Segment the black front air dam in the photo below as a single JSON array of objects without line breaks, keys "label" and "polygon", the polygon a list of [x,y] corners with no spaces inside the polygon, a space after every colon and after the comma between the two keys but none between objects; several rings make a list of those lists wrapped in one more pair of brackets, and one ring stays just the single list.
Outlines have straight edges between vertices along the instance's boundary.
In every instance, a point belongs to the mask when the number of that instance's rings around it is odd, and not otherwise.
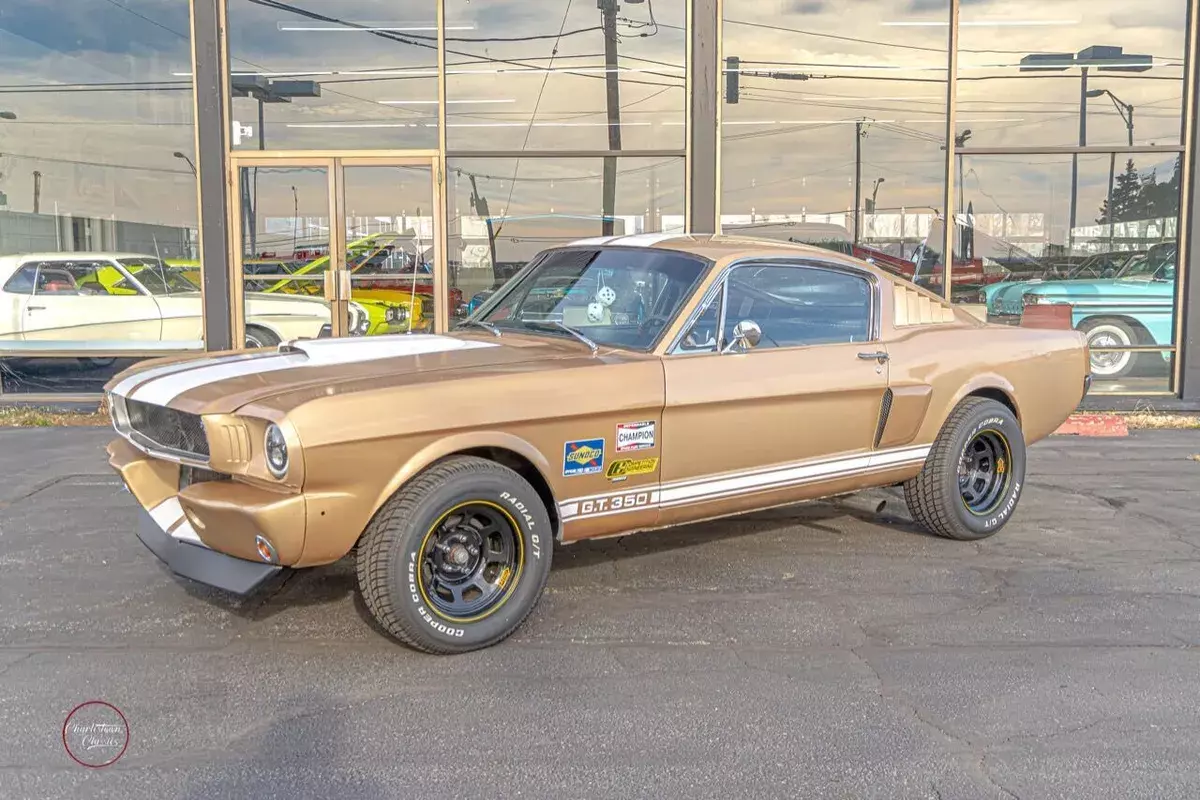
[{"label": "black front air dam", "polygon": [[175,573],[188,579],[238,595],[247,595],[254,592],[284,570],[281,566],[254,562],[237,558],[206,548],[177,540],[161,529],[148,512],[139,509],[138,537],[146,547]]}]

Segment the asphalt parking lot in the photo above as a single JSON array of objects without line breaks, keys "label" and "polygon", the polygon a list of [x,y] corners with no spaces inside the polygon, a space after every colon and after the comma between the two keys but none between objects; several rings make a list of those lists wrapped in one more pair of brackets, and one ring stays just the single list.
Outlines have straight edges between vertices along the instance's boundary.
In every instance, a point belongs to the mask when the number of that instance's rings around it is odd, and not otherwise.
[{"label": "asphalt parking lot", "polygon": [[[913,529],[899,495],[882,491],[679,529],[559,549],[545,599],[521,630],[500,647],[451,659],[419,655],[382,639],[365,621],[348,563],[299,574],[268,596],[238,603],[171,578],[134,537],[135,506],[103,462],[109,431],[93,429],[0,430],[0,797],[365,798],[819,797],[824,798],[1192,798],[1200,796],[1200,471],[1200,432],[1136,432],[1127,439],[1054,438],[1032,449],[1028,487],[1014,521],[994,539],[975,544],[939,540]],[[128,718],[131,744],[116,765],[93,771],[73,763],[62,745],[62,723],[72,707],[92,698],[114,703]]]}]

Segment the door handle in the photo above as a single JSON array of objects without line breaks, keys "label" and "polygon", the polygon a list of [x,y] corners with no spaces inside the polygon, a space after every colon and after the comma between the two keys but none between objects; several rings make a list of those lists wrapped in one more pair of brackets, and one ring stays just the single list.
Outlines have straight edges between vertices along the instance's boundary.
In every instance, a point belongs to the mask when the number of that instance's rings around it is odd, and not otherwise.
[{"label": "door handle", "polygon": [[858,358],[864,360],[877,360],[882,362],[889,360],[889,356],[886,352],[880,351],[875,352],[862,352],[858,353]]},{"label": "door handle", "polygon": [[43,310],[47,307],[41,306],[27,306],[27,311]]}]

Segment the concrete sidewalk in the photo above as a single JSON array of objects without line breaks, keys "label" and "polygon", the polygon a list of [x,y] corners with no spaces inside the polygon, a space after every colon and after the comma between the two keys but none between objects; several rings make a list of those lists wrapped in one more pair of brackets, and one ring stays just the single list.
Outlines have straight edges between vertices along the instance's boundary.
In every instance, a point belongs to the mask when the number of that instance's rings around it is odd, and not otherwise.
[{"label": "concrete sidewalk", "polygon": [[[366,623],[349,563],[299,574],[269,596],[238,602],[171,578],[134,538],[135,505],[104,464],[105,429],[5,430],[0,439],[0,731],[0,798],[532,797],[1163,798],[1200,796],[1200,525],[1198,514],[1200,431],[1136,432],[1122,439],[1053,438],[1032,448],[1027,490],[1013,522],[995,538],[975,544],[939,540],[915,530],[896,492],[877,492],[674,530],[558,549],[546,598],[518,634],[497,648],[454,658],[421,657],[382,638]],[[89,698],[115,703],[128,717],[132,743],[116,766],[90,771],[71,762],[61,743],[62,722],[72,707]]]}]

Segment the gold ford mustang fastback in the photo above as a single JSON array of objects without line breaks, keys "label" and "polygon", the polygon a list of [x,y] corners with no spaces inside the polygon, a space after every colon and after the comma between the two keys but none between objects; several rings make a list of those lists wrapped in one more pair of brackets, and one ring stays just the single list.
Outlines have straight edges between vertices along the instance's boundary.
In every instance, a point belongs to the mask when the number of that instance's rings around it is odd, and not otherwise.
[{"label": "gold ford mustang fastback", "polygon": [[1051,434],[1074,410],[1090,384],[1087,344],[1078,332],[992,326],[867,263],[821,249],[721,236],[645,235],[585,240],[542,252],[451,333],[287,342],[277,347],[148,362],[119,374],[105,387],[117,438],[108,447],[109,460],[142,508],[138,536],[153,553],[181,576],[244,595],[286,570],[328,564],[352,553],[364,602],[387,633],[422,651],[454,654],[495,644],[519,627],[544,592],[554,548],[579,540],[655,529],[881,486],[901,486],[914,519],[937,535],[967,541],[992,535],[1011,520],[1025,483],[1026,446]]}]

